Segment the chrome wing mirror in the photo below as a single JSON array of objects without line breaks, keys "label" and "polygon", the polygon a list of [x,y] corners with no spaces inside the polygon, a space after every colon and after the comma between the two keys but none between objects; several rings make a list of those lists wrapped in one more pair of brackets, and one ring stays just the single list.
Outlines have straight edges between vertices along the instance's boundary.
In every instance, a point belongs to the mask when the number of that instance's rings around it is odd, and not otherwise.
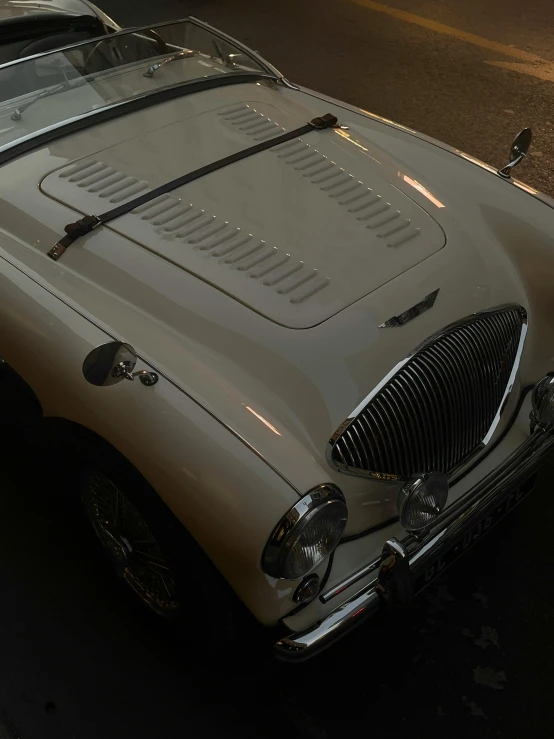
[{"label": "chrome wing mirror", "polygon": [[137,354],[130,345],[115,341],[98,346],[88,354],[83,364],[83,375],[88,382],[96,386],[103,387],[114,385],[125,379],[133,381],[137,376],[143,385],[150,386],[156,384],[159,378],[156,373],[144,370],[133,373],[137,362]]},{"label": "chrome wing mirror", "polygon": [[500,176],[506,179],[510,179],[511,175],[511,170],[521,162],[528,152],[532,138],[532,132],[530,128],[525,128],[517,134],[512,143],[509,155],[509,163],[497,171]]}]

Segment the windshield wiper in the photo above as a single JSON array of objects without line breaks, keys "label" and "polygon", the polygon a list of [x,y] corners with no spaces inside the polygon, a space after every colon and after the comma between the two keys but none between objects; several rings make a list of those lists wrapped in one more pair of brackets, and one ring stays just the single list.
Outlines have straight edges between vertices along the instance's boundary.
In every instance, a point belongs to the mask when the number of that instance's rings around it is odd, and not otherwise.
[{"label": "windshield wiper", "polygon": [[43,92],[37,95],[31,100],[26,103],[21,105],[16,108],[11,116],[11,120],[16,121],[22,121],[22,114],[30,107],[40,100],[56,95],[68,89],[72,89],[89,82],[89,77],[84,77],[73,81],[68,80],[49,90]]},{"label": "windshield wiper", "polygon": [[185,50],[177,52],[171,55],[165,59],[157,63],[151,65],[148,69],[143,76],[149,78],[153,77],[156,71],[165,65],[174,61],[185,58],[189,58],[197,55],[199,53],[193,50],[185,49]]}]

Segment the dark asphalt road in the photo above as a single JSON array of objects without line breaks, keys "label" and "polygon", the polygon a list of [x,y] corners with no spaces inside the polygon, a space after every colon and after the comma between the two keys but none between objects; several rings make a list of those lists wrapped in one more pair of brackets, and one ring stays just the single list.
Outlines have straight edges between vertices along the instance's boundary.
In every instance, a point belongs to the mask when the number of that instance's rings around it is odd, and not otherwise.
[{"label": "dark asphalt road", "polygon": [[[25,739],[150,739],[154,737],[306,737],[314,739],[354,736],[469,737],[541,738],[551,736],[554,714],[550,688],[554,683],[554,555],[547,523],[554,517],[550,480],[554,466],[543,471],[538,492],[407,612],[382,617],[315,662],[296,668],[266,662],[253,670],[239,658],[230,668],[218,661],[200,664],[135,606],[100,567],[96,549],[75,505],[56,487],[38,450],[30,455],[14,441],[3,446],[3,492],[0,505],[0,739],[17,735]],[[501,69],[486,62],[525,63],[519,58],[344,0],[314,2],[285,0],[270,5],[246,0],[204,2],[111,0],[103,5],[119,20],[135,24],[193,13],[248,42],[277,64],[290,78],[443,139],[498,166],[514,133],[528,123],[535,129],[535,153],[520,169],[520,178],[553,193],[549,182],[552,165],[552,83],[533,75]],[[549,74],[547,61],[554,58],[549,0],[529,0],[524,5],[490,0],[483,9],[478,1],[394,0],[394,7],[548,60],[534,63],[533,73]],[[202,636],[200,602],[199,625],[195,640]]]},{"label": "dark asphalt road", "polygon": [[[119,22],[136,25],[193,14],[256,48],[292,80],[431,135],[496,166],[503,166],[513,136],[523,127],[531,125],[535,138],[530,157],[518,170],[518,178],[554,196],[554,185],[551,181],[554,151],[554,17],[551,0],[529,0],[523,4],[510,0],[394,0],[390,5],[502,46],[507,53],[459,40],[455,37],[363,7],[364,0],[310,0],[280,0],[279,4],[248,0],[160,0],[156,3],[143,0],[105,0],[104,6]],[[490,62],[523,64],[526,74],[494,66]],[[528,52],[552,64],[522,61],[517,54]],[[552,81],[540,79],[533,74],[549,74]]]}]

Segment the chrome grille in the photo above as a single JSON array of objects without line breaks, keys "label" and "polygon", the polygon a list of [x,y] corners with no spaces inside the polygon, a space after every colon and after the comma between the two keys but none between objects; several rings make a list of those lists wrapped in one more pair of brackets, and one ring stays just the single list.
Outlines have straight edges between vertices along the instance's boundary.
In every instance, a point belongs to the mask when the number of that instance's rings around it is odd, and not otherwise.
[{"label": "chrome grille", "polygon": [[515,376],[526,330],[526,312],[517,305],[474,315],[447,328],[428,340],[410,357],[399,365],[368,399],[361,411],[342,425],[331,439],[330,446],[332,463],[344,471],[381,478],[398,478],[434,470],[449,474],[474,452],[492,432],[499,418],[499,413]]}]

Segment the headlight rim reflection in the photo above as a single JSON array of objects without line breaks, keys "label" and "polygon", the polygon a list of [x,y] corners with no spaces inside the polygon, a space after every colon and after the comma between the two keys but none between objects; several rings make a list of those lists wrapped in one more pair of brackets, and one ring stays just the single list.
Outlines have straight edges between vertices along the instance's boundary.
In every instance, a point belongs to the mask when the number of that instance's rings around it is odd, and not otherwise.
[{"label": "headlight rim reflection", "polygon": [[[332,483],[324,483],[309,491],[286,513],[271,534],[264,550],[262,558],[262,570],[267,574],[277,579],[298,580],[311,573],[327,560],[340,541],[347,522],[348,512],[344,496],[339,488]],[[294,547],[316,522],[323,516],[330,516],[338,516],[331,524],[338,524],[332,540],[324,554],[304,569],[295,571],[291,570],[290,561]],[[311,546],[317,546],[316,540]]]}]

